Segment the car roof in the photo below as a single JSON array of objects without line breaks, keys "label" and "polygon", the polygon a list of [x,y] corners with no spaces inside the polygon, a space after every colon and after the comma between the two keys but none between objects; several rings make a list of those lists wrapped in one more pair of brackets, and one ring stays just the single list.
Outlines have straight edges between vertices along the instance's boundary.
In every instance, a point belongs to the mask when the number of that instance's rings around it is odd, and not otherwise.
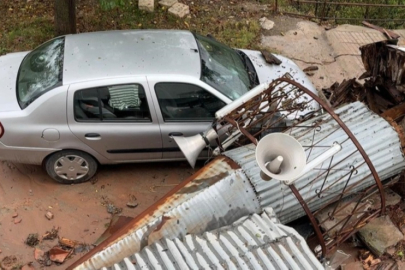
[{"label": "car roof", "polygon": [[68,84],[85,81],[115,77],[141,75],[151,75],[168,74],[187,75],[200,78],[201,70],[200,57],[198,50],[197,43],[192,33],[188,31],[176,30],[121,30],[119,31],[111,31],[97,32],[69,35],[65,37],[64,65],[63,74],[63,84]]}]

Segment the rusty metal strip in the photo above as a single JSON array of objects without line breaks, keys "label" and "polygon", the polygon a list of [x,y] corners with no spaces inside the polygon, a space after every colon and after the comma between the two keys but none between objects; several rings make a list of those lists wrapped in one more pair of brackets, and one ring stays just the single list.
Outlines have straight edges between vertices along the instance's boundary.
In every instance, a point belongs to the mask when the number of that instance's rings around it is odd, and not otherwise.
[{"label": "rusty metal strip", "polygon": [[326,244],[319,226],[318,227],[317,222],[311,211],[299,192],[293,184],[289,186],[291,190],[294,194],[306,213],[312,224],[316,235],[320,243],[322,250],[322,254],[325,255],[327,254]]},{"label": "rusty metal strip", "polygon": [[109,245],[116,240],[117,240],[123,235],[127,234],[136,224],[147,216],[153,215],[153,214],[158,208],[166,203],[167,199],[171,197],[189,184],[199,176],[209,169],[209,165],[220,160],[222,160],[228,164],[231,168],[235,169],[239,169],[241,167],[231,159],[224,156],[222,156],[215,159],[208,164],[204,167],[199,170],[193,175],[188,178],[175,187],[159,200],[129,222],[125,226],[120,229],[116,231],[109,237],[104,241],[96,247],[87,253],[77,261],[66,269],[68,270],[72,270],[76,267],[85,262],[94,256],[94,255],[103,250]]}]

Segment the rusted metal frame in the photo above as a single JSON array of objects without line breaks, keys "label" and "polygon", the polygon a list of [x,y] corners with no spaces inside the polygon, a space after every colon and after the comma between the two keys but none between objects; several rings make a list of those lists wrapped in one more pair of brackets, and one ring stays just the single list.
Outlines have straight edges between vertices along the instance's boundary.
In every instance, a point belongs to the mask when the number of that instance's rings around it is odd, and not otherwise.
[{"label": "rusted metal frame", "polygon": [[[350,215],[344,218],[335,224],[330,228],[329,229],[324,231],[323,234],[323,236],[327,236],[332,237],[332,235],[330,233],[331,231],[340,225],[348,219],[349,219],[349,216],[352,216],[357,213],[356,212],[352,212]],[[333,234],[336,236],[340,235],[342,233],[339,233],[340,231]],[[364,217],[368,217],[370,215],[367,215],[364,211]],[[326,218],[324,221],[328,220],[330,218]],[[344,228],[346,223],[341,227]],[[366,207],[362,205],[361,207],[363,208]],[[324,222],[318,224],[322,225]],[[359,219],[362,220],[362,218]],[[345,232],[346,231],[342,232],[345,233]],[[355,227],[354,225],[353,228]]]},{"label": "rusted metal frame", "polygon": [[294,184],[289,185],[289,186],[291,190],[303,208],[304,210],[311,222],[316,235],[320,243],[322,251],[322,255],[324,256],[327,254],[326,251],[326,247],[324,239],[321,231],[319,226],[317,226],[317,222],[315,218],[312,214],[311,211],[306,203],[297,189]]},{"label": "rusted metal frame", "polygon": [[[354,214],[355,214],[357,209],[359,205],[362,200],[363,199],[359,199],[356,204],[352,212],[348,216],[346,221],[337,234],[338,235],[340,235],[342,232],[343,228],[345,228],[348,223],[352,218]],[[364,196],[363,194],[363,198],[366,193],[364,192],[363,192]],[[355,228],[355,225],[352,227]],[[357,224],[360,222],[355,223]],[[362,218],[358,219],[361,220],[361,219]]]},{"label": "rusted metal frame", "polygon": [[354,234],[365,225],[369,222],[368,221],[374,218],[380,214],[381,213],[377,210],[376,212],[371,214],[364,219],[365,220],[359,220],[363,223],[361,224],[356,224],[356,227],[355,227],[351,230],[346,231],[342,233],[345,236],[338,236],[330,242],[327,245],[327,253],[331,252],[334,248],[336,246],[345,241],[351,236]]},{"label": "rusted metal frame", "polygon": [[[333,171],[331,170],[338,171],[344,171],[349,172],[348,170],[338,169],[333,169],[340,164],[346,160],[344,159],[342,159],[342,160],[338,162],[331,167],[327,169],[319,169],[318,167],[318,171],[320,171],[320,172],[315,178],[304,185],[300,188],[302,189],[312,185],[324,176],[324,175],[327,171],[328,170]],[[349,157],[358,151],[355,151],[350,154],[345,157],[347,158]],[[335,181],[333,184],[341,180],[344,176],[342,176],[342,177]]]},{"label": "rusted metal frame", "polygon": [[[324,209],[329,205],[333,203],[338,202],[338,201],[335,196],[334,198],[331,198],[328,202],[323,205],[326,205],[322,207],[313,213],[315,216],[317,214]],[[366,176],[358,182],[354,184],[349,186],[347,190],[348,192],[359,185],[365,180],[368,179],[366,178],[372,174],[370,174]],[[348,175],[350,173],[347,173],[339,179],[334,182],[327,190],[344,178],[344,177]],[[366,163],[363,163],[356,168],[359,168]],[[345,207],[350,204],[351,203],[347,203],[345,206]],[[315,199],[313,196],[310,200]],[[349,201],[350,202],[353,200]]]},{"label": "rusted metal frame", "polygon": [[329,165],[327,170],[326,171],[327,173],[325,177],[324,178],[320,191],[317,191],[317,189],[315,189],[315,194],[317,194],[318,198],[321,198],[321,193],[323,192],[323,188],[325,184],[325,182],[326,182],[330,172],[330,169],[329,169],[333,161],[334,156],[333,155],[330,159]]},{"label": "rusted metal frame", "polygon": [[[322,191],[326,193],[327,192],[334,186],[347,176],[351,174],[349,173],[352,171],[342,170],[340,171],[346,171],[347,173],[345,174],[340,178],[336,180],[332,183],[324,190]],[[356,170],[361,167],[361,166],[365,164],[364,162],[355,168]],[[352,156],[350,155],[345,158]],[[345,160],[340,161],[342,162]],[[336,170],[338,170],[337,168]],[[351,187],[350,185],[349,187]]]},{"label": "rusted metal frame", "polygon": [[396,7],[405,8],[405,5],[384,4],[380,4],[364,3],[359,3],[341,2],[331,2],[323,1],[325,2],[320,1],[308,0],[291,0],[291,2],[294,2],[299,3],[297,2],[308,4],[321,4],[327,2],[328,5],[333,5],[352,6],[362,6],[381,7]]},{"label": "rusted metal frame", "polygon": [[[342,199],[345,192],[346,188],[348,184],[351,179],[352,175],[353,175],[354,171],[358,171],[353,168],[355,167],[353,167],[343,189],[340,196],[338,200],[339,202]],[[336,213],[335,212],[339,205],[339,203],[337,203],[333,211],[332,212],[331,216],[332,216]]]},{"label": "rusted metal frame", "polygon": [[257,145],[257,139],[252,136],[245,128],[239,126],[239,124],[233,119],[228,116],[226,116],[225,115],[224,120],[231,124],[235,127],[244,135],[255,145]]},{"label": "rusted metal frame", "polygon": [[288,83],[292,84],[299,88],[305,92],[323,107],[335,120],[342,128],[350,138],[357,148],[368,166],[374,178],[380,193],[381,203],[381,212],[383,216],[385,213],[385,196],[382,184],[377,172],[374,167],[371,161],[361,145],[353,134],[347,126],[346,126],[335,112],[325,104],[325,102],[305,87],[292,80],[284,78],[279,78],[278,80],[284,81]]},{"label": "rusted metal frame", "polygon": [[[152,216],[155,211],[159,209],[159,207],[167,203],[167,199],[171,197],[192,182],[198,176],[210,167],[208,163],[208,167],[204,167],[199,170],[193,175],[189,177],[184,181],[180,183],[171,190],[160,199],[138,215],[135,218],[106,239],[96,247],[91,250],[73,264],[66,269],[71,270],[90,259],[96,254],[105,249],[109,245],[115,241],[119,240],[122,236],[127,234],[139,223],[146,217]],[[240,168],[240,165],[231,159],[225,156],[221,156],[220,158],[216,158],[216,160],[221,159],[223,160],[233,168]],[[210,163],[215,162],[215,160],[211,162]]]},{"label": "rusted metal frame", "polygon": [[324,0],[323,5],[323,6],[320,18],[322,22],[324,20],[326,9],[327,4],[327,0]]}]

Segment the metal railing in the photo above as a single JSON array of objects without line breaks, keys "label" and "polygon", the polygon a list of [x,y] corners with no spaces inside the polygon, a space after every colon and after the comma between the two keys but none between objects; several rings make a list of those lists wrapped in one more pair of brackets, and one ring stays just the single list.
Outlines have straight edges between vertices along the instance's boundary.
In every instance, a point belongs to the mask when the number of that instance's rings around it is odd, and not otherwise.
[{"label": "metal railing", "polygon": [[394,0],[381,1],[370,0],[362,2],[358,2],[362,0],[354,0],[357,2],[352,2],[348,0],[274,0],[274,9],[276,12],[288,15],[304,17],[319,20],[320,22],[325,21],[332,21],[335,23],[359,23],[364,20],[377,23],[378,24],[385,27],[398,27],[405,23],[405,1],[401,0]]}]

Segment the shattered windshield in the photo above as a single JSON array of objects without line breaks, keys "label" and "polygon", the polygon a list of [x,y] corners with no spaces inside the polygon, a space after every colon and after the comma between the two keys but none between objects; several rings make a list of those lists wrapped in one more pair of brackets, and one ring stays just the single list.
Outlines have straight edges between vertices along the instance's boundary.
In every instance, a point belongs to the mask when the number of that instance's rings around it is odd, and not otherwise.
[{"label": "shattered windshield", "polygon": [[27,55],[22,62],[20,66],[17,81],[17,95],[19,104],[22,109],[26,107],[36,99],[46,92],[54,88],[62,83],[63,62],[64,44],[64,37],[54,39],[42,45]]},{"label": "shattered windshield", "polygon": [[244,64],[241,58],[236,51],[210,38],[197,35],[195,35],[200,50],[202,71],[201,80],[213,87],[232,100],[236,99],[250,90],[250,80]]}]

